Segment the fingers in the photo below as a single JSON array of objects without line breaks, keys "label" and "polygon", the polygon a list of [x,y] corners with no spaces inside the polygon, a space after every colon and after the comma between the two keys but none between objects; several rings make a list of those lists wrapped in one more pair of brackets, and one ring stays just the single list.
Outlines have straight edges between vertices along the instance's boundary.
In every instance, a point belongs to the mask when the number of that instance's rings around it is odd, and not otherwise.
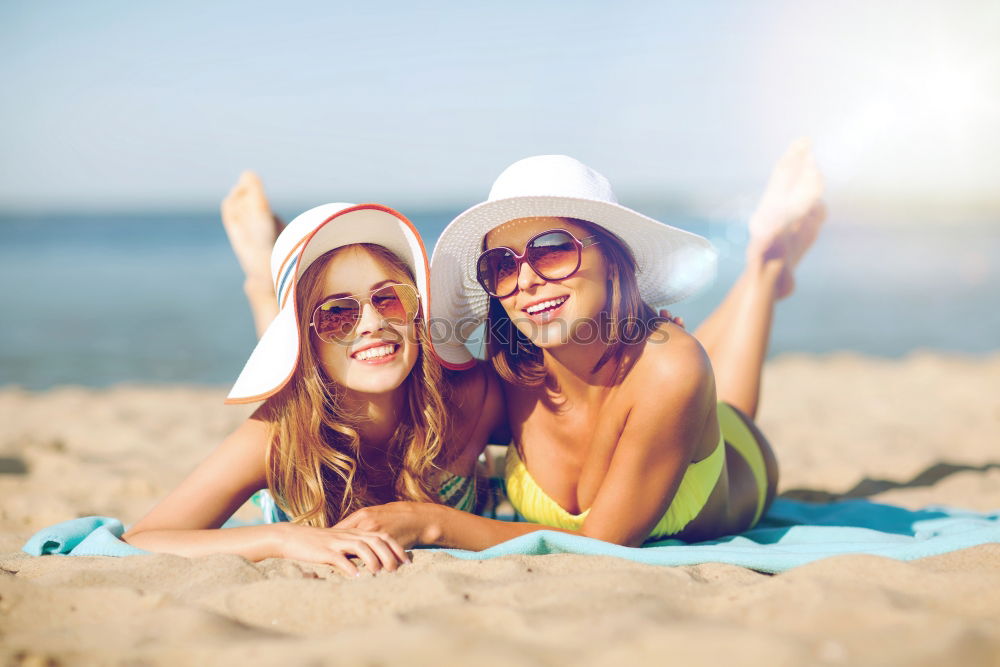
[{"label": "fingers", "polygon": [[351,577],[356,577],[360,574],[357,567],[343,554],[339,553],[335,553],[330,558],[329,563],[335,567],[339,571],[346,576]]},{"label": "fingers", "polygon": [[375,552],[363,539],[358,539],[351,545],[350,549],[365,565],[369,571],[373,573],[382,569],[382,564]]},{"label": "fingers", "polygon": [[658,311],[659,317],[670,321],[681,328],[685,328],[685,326],[683,318],[679,316],[675,316],[666,309],[662,309]]},{"label": "fingers", "polygon": [[367,512],[367,508],[362,508],[351,513],[342,519],[331,528],[335,529],[354,530],[359,529],[362,521],[368,516]]},{"label": "fingers", "polygon": [[377,535],[368,535],[363,538],[368,545],[377,556],[381,563],[381,566],[390,571],[395,571],[399,565],[405,562],[386,540]]},{"label": "fingers", "polygon": [[381,532],[379,535],[385,543],[387,543],[394,553],[399,559],[400,563],[408,563],[412,561],[405,550],[399,542],[389,535]]},{"label": "fingers", "polygon": [[410,562],[411,560],[404,547],[393,537],[389,534],[384,532],[375,533],[390,549],[399,562],[402,564]]},{"label": "fingers", "polygon": [[384,539],[374,535],[360,538],[347,545],[337,547],[325,560],[343,574],[349,577],[355,577],[360,576],[360,571],[357,566],[348,556],[353,555],[363,562],[367,570],[373,574],[384,569],[388,571],[396,571],[401,564],[409,562],[404,551],[400,545],[390,538]]}]

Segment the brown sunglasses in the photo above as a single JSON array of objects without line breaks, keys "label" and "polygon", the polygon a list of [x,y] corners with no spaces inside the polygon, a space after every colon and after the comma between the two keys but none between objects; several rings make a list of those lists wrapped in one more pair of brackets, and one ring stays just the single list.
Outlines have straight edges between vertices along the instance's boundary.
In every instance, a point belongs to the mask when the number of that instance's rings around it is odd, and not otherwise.
[{"label": "brown sunglasses", "polygon": [[498,247],[482,252],[477,261],[477,280],[489,295],[498,298],[506,298],[517,291],[517,281],[521,265],[526,262],[538,276],[546,280],[560,280],[572,276],[580,267],[583,249],[599,243],[598,237],[593,235],[579,240],[567,230],[555,229],[542,232],[529,239],[522,254],[518,254],[508,247]]}]

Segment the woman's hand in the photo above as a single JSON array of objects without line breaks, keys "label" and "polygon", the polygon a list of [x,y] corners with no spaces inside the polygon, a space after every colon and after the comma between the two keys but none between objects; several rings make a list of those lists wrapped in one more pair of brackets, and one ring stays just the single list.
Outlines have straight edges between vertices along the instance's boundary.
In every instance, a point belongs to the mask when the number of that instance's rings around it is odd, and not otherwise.
[{"label": "woman's hand", "polygon": [[339,527],[321,528],[291,524],[276,524],[279,528],[277,550],[281,557],[312,562],[330,564],[347,576],[359,576],[358,568],[348,557],[353,556],[361,560],[372,573],[382,570],[394,571],[402,564],[410,561],[401,543],[385,532]]},{"label": "woman's hand", "polygon": [[671,314],[669,310],[665,309],[660,309],[658,313],[659,317],[663,319],[667,320],[682,328],[685,328],[684,321],[682,317],[678,316],[676,317]]},{"label": "woman's hand", "polygon": [[435,518],[435,510],[441,507],[432,503],[400,501],[359,509],[339,522],[334,528],[367,531],[379,534],[386,534],[406,549],[418,544],[429,545],[435,543],[441,534],[441,530]]}]

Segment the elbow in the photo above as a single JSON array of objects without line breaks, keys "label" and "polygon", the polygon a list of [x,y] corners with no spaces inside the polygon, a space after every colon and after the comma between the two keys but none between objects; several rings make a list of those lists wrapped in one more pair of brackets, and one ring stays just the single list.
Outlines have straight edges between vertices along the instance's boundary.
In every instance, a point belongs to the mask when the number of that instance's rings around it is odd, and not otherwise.
[{"label": "elbow", "polygon": [[132,540],[137,536],[141,534],[141,531],[130,530],[123,533],[120,539],[124,542],[136,546]]},{"label": "elbow", "polygon": [[622,546],[633,548],[638,548],[642,546],[645,541],[645,537],[641,536],[631,537],[615,540],[615,543]]},{"label": "elbow", "polygon": [[581,533],[583,536],[615,544],[622,546],[634,548],[641,547],[645,540],[645,535],[630,535],[619,532],[596,530],[587,531],[585,527]]}]

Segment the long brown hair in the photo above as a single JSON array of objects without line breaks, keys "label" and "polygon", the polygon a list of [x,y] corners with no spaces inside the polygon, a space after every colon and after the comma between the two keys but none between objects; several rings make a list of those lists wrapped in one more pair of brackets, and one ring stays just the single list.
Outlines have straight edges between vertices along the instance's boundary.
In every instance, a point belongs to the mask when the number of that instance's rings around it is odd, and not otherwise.
[{"label": "long brown hair", "polygon": [[[267,484],[279,506],[297,523],[320,527],[332,526],[354,510],[379,502],[370,494],[362,465],[363,447],[355,418],[342,407],[343,388],[326,377],[313,347],[309,326],[299,326],[300,355],[293,376],[286,386],[263,405],[258,416],[268,423],[270,439],[266,457]],[[391,439],[387,456],[397,499],[437,502],[436,479],[444,449],[448,381],[428,348],[428,340],[418,314],[419,357],[401,389],[406,393],[405,409]],[[401,260],[383,246],[365,243],[333,249],[313,262],[298,281],[296,308],[299,323],[307,323],[322,291],[321,272],[333,256],[347,248],[361,247],[386,267],[393,278],[413,285],[413,275]]]},{"label": "long brown hair", "polygon": [[[621,377],[628,366],[628,352],[630,347],[645,340],[652,331],[655,311],[641,299],[636,276],[636,261],[629,247],[611,232],[591,222],[573,218],[561,218],[584,228],[600,242],[596,246],[605,258],[609,291],[607,304],[598,323],[598,333],[607,347],[591,371],[595,373],[612,360],[616,365],[616,377]],[[487,318],[487,353],[495,370],[502,379],[521,386],[541,386],[546,379],[542,350],[531,342],[512,322],[498,299],[490,296]]]}]

